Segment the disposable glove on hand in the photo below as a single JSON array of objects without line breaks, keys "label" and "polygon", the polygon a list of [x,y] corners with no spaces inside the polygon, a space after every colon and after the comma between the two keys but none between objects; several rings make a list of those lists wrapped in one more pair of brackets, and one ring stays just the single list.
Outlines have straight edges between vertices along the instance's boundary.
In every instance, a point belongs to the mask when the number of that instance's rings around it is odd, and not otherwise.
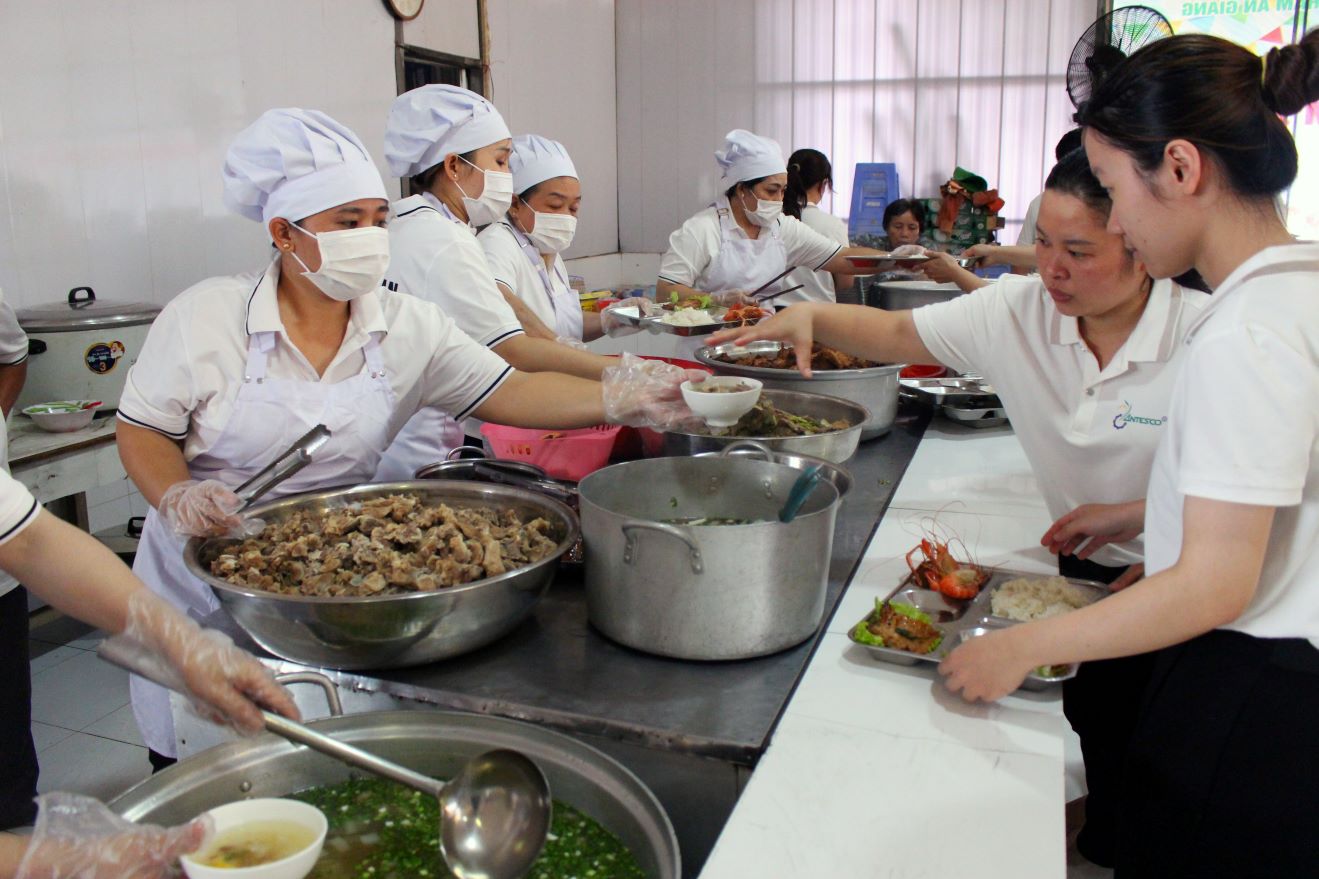
[{"label": "disposable glove on hand", "polygon": [[645,314],[642,304],[651,301],[638,297],[621,300],[609,306],[600,312],[602,330],[608,337],[613,338],[628,336],[640,332],[641,328],[631,321],[620,316],[619,309],[627,309],[629,314]]},{"label": "disposable glove on hand", "polygon": [[244,533],[245,522],[237,513],[243,503],[235,493],[222,483],[215,480],[184,480],[169,487],[164,493],[156,509],[166,525],[179,535],[189,537],[219,536]]},{"label": "disposable glove on hand", "polygon": [[111,812],[105,805],[89,797],[67,793],[51,793],[38,797],[39,812],[34,831],[15,879],[160,879],[180,875],[176,862],[182,854],[197,851],[214,830],[209,817],[205,816],[176,828],[134,824]]},{"label": "disposable glove on hand", "polygon": [[272,673],[251,655],[236,647],[226,635],[200,626],[160,597],[142,588],[130,598],[126,628],[116,639],[125,639],[150,654],[160,676],[173,682],[181,692],[189,696],[197,713],[209,721],[226,726],[245,736],[263,732],[264,725],[259,706],[296,720],[300,716],[289,693],[274,680]]},{"label": "disposable glove on hand", "polygon": [[605,368],[602,378],[604,406],[607,419],[610,423],[639,427],[653,427],[661,430],[680,426],[694,417],[682,397],[680,386],[686,380],[703,380],[708,374],[700,370],[689,370],[658,360],[646,360],[630,353],[623,353],[618,366]]}]

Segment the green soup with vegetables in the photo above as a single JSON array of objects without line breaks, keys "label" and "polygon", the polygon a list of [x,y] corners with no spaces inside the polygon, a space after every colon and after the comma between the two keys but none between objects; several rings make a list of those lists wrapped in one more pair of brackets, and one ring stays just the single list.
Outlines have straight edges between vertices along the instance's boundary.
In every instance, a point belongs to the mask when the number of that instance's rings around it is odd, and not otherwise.
[{"label": "green soup with vegetables", "polygon": [[[336,785],[311,788],[291,797],[319,807],[330,823],[323,850],[308,879],[443,879],[452,875],[445,868],[439,854],[437,801],[432,797],[383,779],[353,779]],[[532,879],[629,879],[646,877],[623,842],[592,819],[567,805],[556,801],[553,806],[553,819],[547,844],[528,875]]]}]

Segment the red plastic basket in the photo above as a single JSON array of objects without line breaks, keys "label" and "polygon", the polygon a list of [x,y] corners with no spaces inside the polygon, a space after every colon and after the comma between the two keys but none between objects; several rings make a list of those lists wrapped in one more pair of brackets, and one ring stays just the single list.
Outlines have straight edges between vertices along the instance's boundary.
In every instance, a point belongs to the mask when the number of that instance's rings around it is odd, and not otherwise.
[{"label": "red plastic basket", "polygon": [[620,430],[618,425],[601,425],[588,428],[561,431],[519,428],[494,424],[483,424],[481,432],[497,458],[522,461],[541,467],[551,477],[576,481],[606,465]]}]

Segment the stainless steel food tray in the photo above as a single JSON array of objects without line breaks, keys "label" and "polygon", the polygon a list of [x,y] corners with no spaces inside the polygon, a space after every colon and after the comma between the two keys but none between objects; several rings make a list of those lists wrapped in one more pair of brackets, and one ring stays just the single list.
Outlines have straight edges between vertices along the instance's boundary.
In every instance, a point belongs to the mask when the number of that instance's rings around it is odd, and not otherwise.
[{"label": "stainless steel food tray", "polygon": [[964,375],[938,378],[900,378],[899,383],[904,388],[925,395],[941,402],[949,398],[979,396],[996,396],[996,390],[984,380],[983,376],[968,374]]},{"label": "stainless steel food tray", "polygon": [[722,318],[728,309],[721,307],[702,309],[716,319],[716,323],[699,326],[679,326],[665,323],[660,315],[649,316],[642,314],[640,306],[624,305],[615,307],[609,312],[630,325],[641,328],[653,333],[666,333],[684,337],[709,335],[722,330],[759,322],[755,320],[744,321],[740,319],[723,322]]},{"label": "stainless steel food tray", "polygon": [[[848,637],[854,644],[867,650],[877,659],[897,665],[912,666],[919,664],[936,666],[957,646],[968,638],[1018,624],[1015,620],[993,616],[991,609],[991,599],[995,590],[1007,581],[1019,578],[1042,579],[1051,575],[1000,569],[995,569],[977,596],[967,600],[950,599],[939,593],[916,584],[911,576],[906,577],[884,600],[913,606],[926,613],[943,633],[943,640],[935,650],[928,654],[917,654],[897,649],[866,644],[854,638],[855,625],[848,629]],[[1047,677],[1032,673],[1022,682],[1021,689],[1036,691],[1044,690],[1076,676],[1079,664],[1069,664],[1065,673]],[[1097,601],[1110,593],[1108,587],[1098,582],[1066,577],[1069,583],[1095,593]],[[870,613],[863,620],[870,620]]]}]

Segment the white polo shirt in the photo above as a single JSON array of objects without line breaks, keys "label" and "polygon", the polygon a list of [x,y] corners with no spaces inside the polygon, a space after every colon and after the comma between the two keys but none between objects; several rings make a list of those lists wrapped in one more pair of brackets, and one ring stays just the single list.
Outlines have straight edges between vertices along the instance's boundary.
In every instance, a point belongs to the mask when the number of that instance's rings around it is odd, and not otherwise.
[{"label": "white polo shirt", "polygon": [[29,341],[27,335],[18,322],[15,312],[3,299],[3,292],[0,290],[0,366],[17,366],[28,359],[29,351]]},{"label": "white polo shirt", "polygon": [[1224,628],[1266,638],[1306,638],[1319,648],[1319,244],[1310,242],[1269,248],[1242,263],[1218,288],[1187,339],[1188,356],[1175,389],[1167,433],[1154,462],[1146,513],[1147,573],[1171,568],[1181,555],[1183,505],[1187,496],[1277,508],[1256,594],[1240,617]]},{"label": "white polo shirt", "polygon": [[[6,542],[34,519],[39,511],[38,505],[28,490],[8,474],[7,426],[0,417],[0,544]],[[13,310],[3,298],[3,291],[0,291],[0,367],[20,365],[28,359],[28,337],[19,324]],[[16,580],[6,572],[0,570],[0,596],[5,595],[18,585]]]},{"label": "white polo shirt", "polygon": [[407,293],[437,305],[466,333],[480,344],[492,348],[523,331],[517,317],[496,286],[483,250],[470,226],[454,218],[445,205],[428,193],[403,199],[392,204],[394,216],[388,225],[391,257],[384,284],[393,291]]},{"label": "white polo shirt", "polygon": [[[996,283],[955,299],[913,310],[913,319],[923,343],[941,362],[959,371],[983,374],[1000,396],[1031,465],[1051,516],[1055,519],[1083,503],[1118,503],[1145,497],[1155,451],[1166,426],[1175,379],[1186,353],[1182,340],[1192,322],[1208,304],[1209,296],[1163,279],[1154,283],[1144,312],[1124,345],[1102,371],[1080,334],[1078,319],[1059,314],[1039,277],[1005,276]],[[1115,567],[1144,561],[1143,541],[1104,546],[1091,558],[1098,563]]]},{"label": "white polo shirt", "polygon": [[[705,272],[721,248],[722,236],[718,213],[719,206],[727,208],[727,199],[721,195],[716,203],[695,214],[670,235],[668,251],[663,256],[658,279],[701,290]],[[778,230],[785,249],[787,266],[817,270],[838,252],[842,245],[819,233],[793,217],[779,216]],[[740,227],[733,226],[732,234],[744,238],[748,237]]]},{"label": "white polo shirt", "polygon": [[336,384],[367,370],[364,347],[371,336],[377,336],[390,383],[398,402],[388,428],[394,436],[413,413],[430,405],[463,417],[482,403],[513,370],[499,356],[472,341],[436,306],[415,298],[374,291],[351,302],[348,329],[334,359],[321,377],[285,334],[276,296],[280,265],[277,258],[264,272],[208,279],[171,299],[153,323],[136,363],[129,371],[117,416],[125,422],[157,431],[184,442],[184,455],[190,461],[211,448],[224,432],[242,385],[250,334],[275,330],[277,342],[266,363],[271,377]]},{"label": "white polo shirt", "polygon": [[[775,302],[779,305],[811,301],[836,302],[836,293],[832,275],[828,272],[801,267],[794,270],[787,280],[787,287],[803,284],[802,289],[777,298]],[[801,223],[842,247],[849,246],[847,226],[842,220],[824,211],[814,204],[806,204],[802,210]]]},{"label": "white polo shirt", "polygon": [[[505,220],[488,225],[477,237],[494,279],[523,301],[544,324],[559,335],[581,339],[583,320],[578,297],[570,286],[566,267],[560,255],[555,254],[551,270],[540,271],[532,260],[537,260],[543,266],[540,255],[524,234],[514,228]],[[554,300],[546,287],[547,280],[553,289]],[[566,309],[564,314],[559,314],[559,308]]]}]

